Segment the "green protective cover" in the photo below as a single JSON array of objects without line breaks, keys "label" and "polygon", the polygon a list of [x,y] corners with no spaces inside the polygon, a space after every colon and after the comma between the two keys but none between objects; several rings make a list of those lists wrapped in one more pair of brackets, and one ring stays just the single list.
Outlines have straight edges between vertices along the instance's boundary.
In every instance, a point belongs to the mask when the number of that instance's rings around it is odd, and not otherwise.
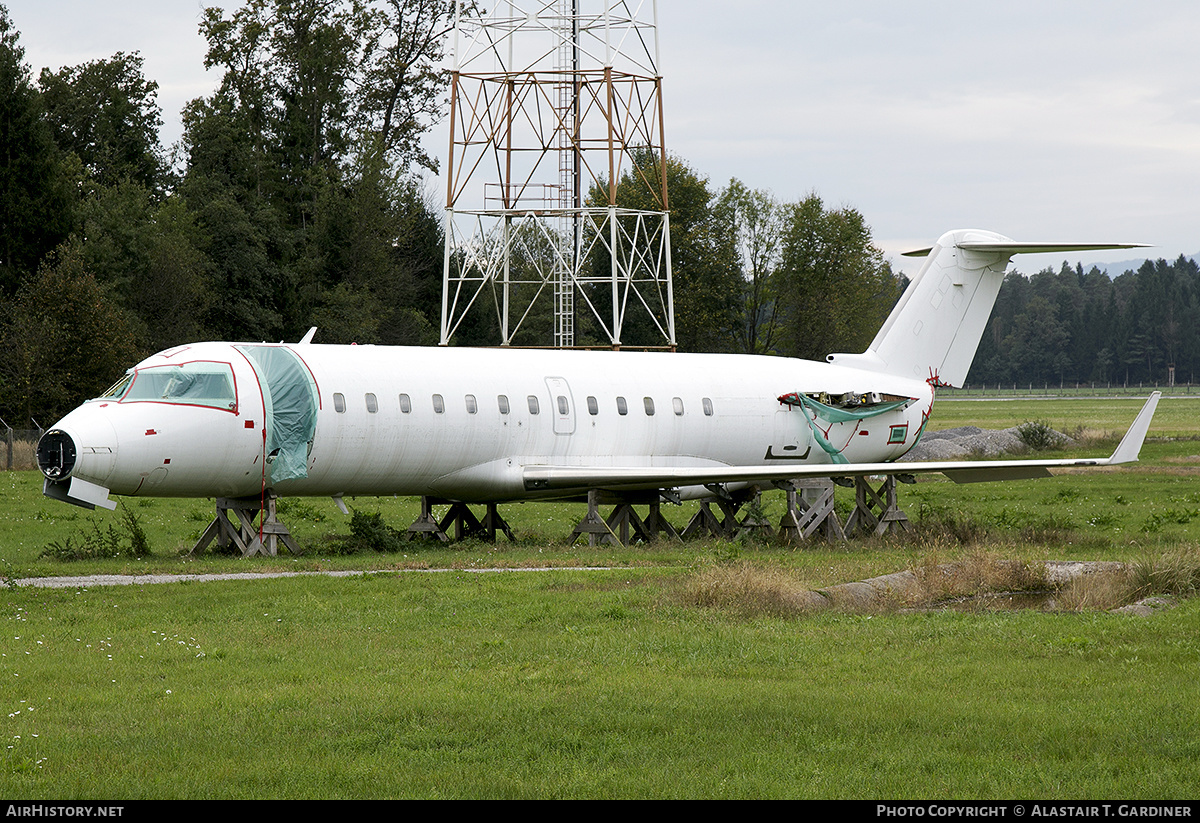
[{"label": "green protective cover", "polygon": [[906,399],[884,403],[854,410],[841,409],[823,404],[801,393],[795,393],[801,404],[807,411],[811,411],[814,417],[805,416],[815,439],[824,451],[829,454],[834,464],[848,464],[848,460],[835,446],[831,444],[817,425],[816,420],[821,419],[831,423],[840,423],[867,419],[906,406],[910,401]]},{"label": "green protective cover", "polygon": [[314,380],[299,356],[284,346],[238,346],[247,355],[262,384],[267,413],[266,426],[266,452],[273,457],[270,464],[270,480],[272,484],[287,480],[307,477],[307,459],[315,432],[318,406],[317,392]]}]

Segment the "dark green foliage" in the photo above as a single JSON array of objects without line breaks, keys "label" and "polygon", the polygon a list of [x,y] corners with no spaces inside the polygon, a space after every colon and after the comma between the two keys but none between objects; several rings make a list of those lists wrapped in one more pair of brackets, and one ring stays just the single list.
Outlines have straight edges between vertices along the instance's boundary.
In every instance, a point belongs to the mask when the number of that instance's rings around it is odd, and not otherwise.
[{"label": "dark green foliage", "polygon": [[753,354],[774,353],[780,328],[780,303],[775,292],[775,275],[786,207],[765,190],[751,190],[734,178],[718,197],[716,211],[724,233],[736,242],[735,255],[744,283],[744,309],[739,326],[734,329],[735,350]]},{"label": "dark green foliage", "polygon": [[[708,180],[678,157],[669,156],[665,162],[669,205],[669,222],[676,337],[679,350],[704,352],[733,350],[742,323],[744,282],[737,264],[736,237],[730,233],[717,208],[717,193],[710,188]],[[623,208],[654,211],[663,209],[659,197],[661,173],[648,156],[634,154],[634,167],[623,175],[616,189],[616,204]],[[651,318],[643,311],[628,311],[620,342],[634,346],[659,346],[665,342]],[[611,290],[602,287],[591,296],[598,312],[606,318],[611,311]],[[607,254],[598,254],[593,261],[593,271],[606,277],[610,264]],[[596,186],[588,196],[592,205],[607,203],[607,192]],[[586,329],[591,318],[579,318],[580,327]],[[666,321],[661,312],[655,314],[665,328]],[[599,332],[592,332],[601,343]]]},{"label": "dark green foliage", "polygon": [[29,69],[23,62],[24,52],[18,43],[18,34],[4,8],[0,5],[0,228],[0,296],[7,298],[15,293],[21,280],[35,272],[41,258],[67,236],[71,223],[70,167],[53,142],[51,131],[43,118],[43,104],[30,80]]},{"label": "dark green foliage", "polygon": [[1085,273],[1081,266],[1065,265],[1056,273],[1048,268],[1028,277],[1015,271],[1006,276],[967,383],[971,384],[1066,385],[1094,383],[1100,385],[1167,384],[1172,366],[1177,384],[1195,382],[1200,361],[1200,268],[1194,260],[1181,256],[1174,261],[1146,261],[1135,271],[1127,271],[1114,279],[1095,268]]},{"label": "dark green foliage", "polygon": [[164,164],[159,146],[158,131],[162,124],[161,113],[156,101],[157,83],[146,79],[142,74],[143,58],[138,54],[117,53],[110,59],[94,60],[77,67],[65,67],[56,73],[43,68],[38,82],[48,124],[60,149],[77,155],[88,178],[103,186],[112,186],[123,181],[131,181],[157,195],[161,194],[164,181]]},{"label": "dark green foliage", "polygon": [[320,342],[423,344],[435,342],[442,269],[442,228],[413,169],[436,166],[420,147],[420,136],[441,111],[445,76],[438,67],[453,5],[443,1],[417,4],[379,0],[251,0],[228,16],[216,7],[205,10],[200,30],[209,43],[205,66],[223,73],[216,93],[187,105],[177,169],[167,169],[158,140],[157,84],[142,75],[143,61],[136,51],[42,73],[35,87],[7,11],[0,7],[0,257],[0,351],[0,417],[51,419],[97,393],[144,355],[197,339],[295,340],[316,324]]},{"label": "dark green foliage", "polygon": [[750,190],[735,178],[719,195],[710,210],[718,227],[720,265],[737,274],[736,319],[727,328],[730,350],[760,354],[781,354],[819,360],[833,351],[857,352],[865,349],[901,293],[904,279],[895,275],[877,247],[862,215],[852,208],[827,209],[815,193],[795,203],[780,202],[767,190]]},{"label": "dark green foliage", "polygon": [[35,277],[26,280],[0,320],[4,321],[0,338],[0,404],[13,419],[35,418],[47,426],[84,399],[99,396],[138,358],[135,336],[129,316],[84,268],[81,254],[77,248],[65,247],[60,255],[49,257]]},{"label": "dark green foliage", "polygon": [[407,545],[407,539],[405,534],[387,525],[379,512],[368,513],[357,510],[353,512],[350,525],[351,537],[332,544],[332,548],[340,554],[350,554],[366,550],[384,553],[396,553],[402,551]]},{"label": "dark green foliage", "polygon": [[321,327],[321,342],[429,343],[440,302],[441,231],[409,169],[412,164],[433,167],[416,140],[439,108],[443,76],[430,73],[440,57],[449,6],[440,2],[417,5],[349,0],[334,2],[253,0],[228,17],[218,8],[207,9],[200,29],[210,44],[205,65],[225,71],[219,88],[211,97],[191,102],[184,119],[188,164],[181,191],[196,208],[215,299],[205,321],[219,338],[296,339],[312,325]]},{"label": "dark green foliage", "polygon": [[879,249],[873,245],[871,231],[860,212],[850,208],[827,209],[818,195],[812,194],[790,208],[786,215],[774,290],[781,314],[780,351],[796,357],[821,360],[830,352],[860,352],[866,349],[899,296],[901,286]]}]

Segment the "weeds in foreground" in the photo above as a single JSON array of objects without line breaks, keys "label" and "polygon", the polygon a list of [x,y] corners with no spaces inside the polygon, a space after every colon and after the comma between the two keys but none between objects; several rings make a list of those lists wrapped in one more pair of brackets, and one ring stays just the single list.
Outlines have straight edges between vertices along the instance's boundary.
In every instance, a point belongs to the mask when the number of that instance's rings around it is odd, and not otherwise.
[{"label": "weeds in foreground", "polygon": [[949,563],[939,562],[937,555],[928,555],[922,564],[915,569],[916,585],[910,588],[907,599],[910,604],[927,604],[989,592],[1009,592],[1048,589],[1044,565],[1004,559],[990,553],[977,552],[962,561]]},{"label": "weeds in foreground", "polygon": [[62,541],[52,541],[41,553],[41,557],[69,561],[117,557],[137,558],[150,557],[152,553],[147,536],[140,524],[138,517],[121,502],[119,525],[110,524],[103,530],[95,520],[90,521],[91,531],[85,530],[73,536],[68,536]]},{"label": "weeds in foreground", "polygon": [[781,569],[753,565],[746,563],[720,564],[690,577],[681,591],[682,601],[689,605],[728,611],[748,617],[761,616],[788,617],[810,612],[821,605],[822,596],[805,588],[795,576]]},{"label": "weeds in foreground", "polygon": [[743,563],[718,565],[693,574],[678,591],[684,605],[721,610],[748,617],[764,616],[791,617],[835,607],[844,611],[883,613],[912,608],[936,608],[944,604],[997,593],[1054,592],[1053,608],[1062,611],[1092,611],[1116,609],[1153,595],[1193,596],[1200,591],[1200,548],[1140,560],[1127,566],[1082,574],[1057,587],[1050,582],[1045,565],[1001,558],[993,553],[977,552],[963,560],[943,563],[935,547],[912,570],[870,580],[813,590],[792,572]]},{"label": "weeds in foreground", "polygon": [[1193,546],[1157,556],[1146,556],[1122,568],[1078,576],[1064,586],[1058,599],[1058,608],[1071,611],[1102,610],[1114,609],[1154,596],[1192,597],[1200,590],[1200,547]]},{"label": "weeds in foreground", "polygon": [[1195,595],[1200,588],[1200,548],[1194,546],[1187,549],[1181,550],[1155,557],[1146,557],[1134,562],[1130,568],[1130,580],[1134,596],[1140,597],[1155,594],[1168,594],[1186,597]]}]

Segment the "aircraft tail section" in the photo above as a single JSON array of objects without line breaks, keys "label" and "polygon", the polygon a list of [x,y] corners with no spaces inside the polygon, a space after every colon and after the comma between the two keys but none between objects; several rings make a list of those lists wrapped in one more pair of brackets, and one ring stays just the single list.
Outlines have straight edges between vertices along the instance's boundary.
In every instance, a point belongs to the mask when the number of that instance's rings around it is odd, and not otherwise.
[{"label": "aircraft tail section", "polygon": [[926,380],[936,380],[940,385],[963,386],[989,318],[1012,254],[1132,248],[1139,244],[1075,244],[1018,242],[992,232],[970,229],[947,232],[931,247],[905,256],[926,255],[923,265],[866,351],[860,354],[832,354],[826,359],[834,364]]}]

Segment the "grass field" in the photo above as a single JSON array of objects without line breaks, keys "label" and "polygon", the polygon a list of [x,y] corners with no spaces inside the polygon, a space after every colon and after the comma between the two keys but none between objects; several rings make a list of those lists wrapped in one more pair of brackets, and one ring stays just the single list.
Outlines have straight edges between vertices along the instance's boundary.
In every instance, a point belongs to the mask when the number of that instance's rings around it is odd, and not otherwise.
[{"label": "grass field", "polygon": [[[127,504],[153,548],[151,556],[66,562],[41,556],[45,547],[121,524],[112,513],[93,514],[41,498],[39,476],[30,470],[3,474],[5,509],[0,521],[0,574],[7,578],[104,573],[365,569],[370,575],[49,590],[23,587],[0,590],[0,719],[8,747],[0,758],[0,795],[11,798],[536,797],[1191,798],[1200,792],[1194,682],[1200,654],[1200,599],[1144,619],[1093,611],[829,611],[798,616],[698,605],[689,587],[714,568],[748,568],[811,589],[963,558],[1123,560],[1198,556],[1192,525],[1200,518],[1200,417],[1195,399],[1164,399],[1137,467],[1003,484],[956,485],[936,478],[901,488],[901,503],[918,528],[906,538],[797,546],[754,541],[590,547],[565,545],[581,506],[532,504],[504,507],[520,540],[340,556],[330,553],[331,535],[347,533],[347,519],[327,500],[289,501],[282,514],[307,550],[303,558],[182,557],[211,515],[211,501],[138,500]],[[940,400],[931,425],[997,428],[1036,419],[1089,436],[1087,449],[1104,454],[1132,419],[1141,400]],[[400,529],[416,516],[415,500],[352,500]],[[777,520],[782,501],[768,494],[763,507]]]}]

